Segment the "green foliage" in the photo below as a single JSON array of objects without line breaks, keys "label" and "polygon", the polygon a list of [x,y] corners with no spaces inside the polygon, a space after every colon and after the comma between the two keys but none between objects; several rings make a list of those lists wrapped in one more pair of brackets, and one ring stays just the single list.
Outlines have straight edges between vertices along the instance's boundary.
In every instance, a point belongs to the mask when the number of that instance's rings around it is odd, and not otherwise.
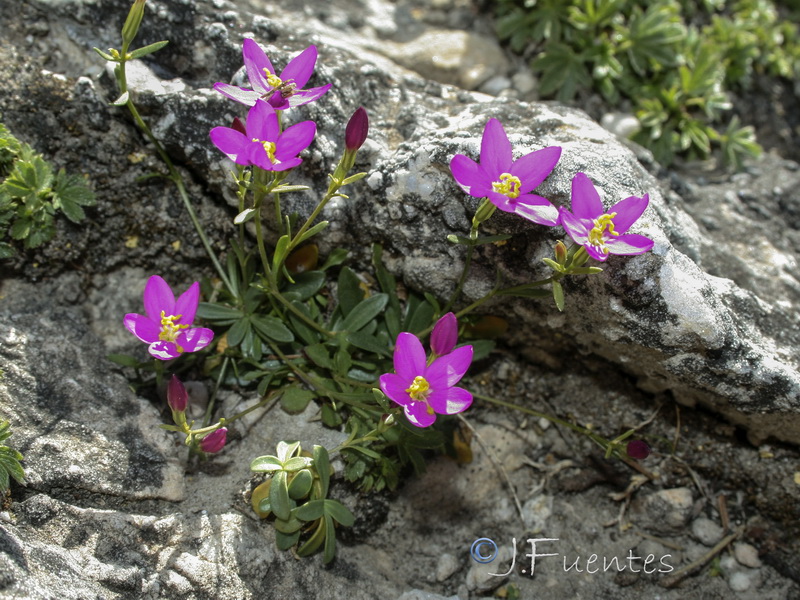
[{"label": "green foliage", "polygon": [[9,421],[0,421],[0,493],[4,493],[9,489],[10,477],[19,483],[25,485],[24,472],[20,463],[23,459],[22,454],[3,443],[11,436],[10,425]]},{"label": "green foliage", "polygon": [[667,165],[678,155],[704,159],[716,152],[728,167],[740,168],[744,157],[759,155],[760,148],[753,138],[752,128],[742,127],[737,120],[724,115],[731,108],[727,91],[750,89],[755,74],[794,78],[800,70],[800,33],[793,20],[781,18],[774,3],[767,0],[707,0],[699,1],[680,0],[566,0],[562,2],[531,0],[496,0],[497,31],[501,39],[507,40],[513,50],[533,53],[532,69],[539,75],[540,93],[568,103],[578,93],[596,90],[614,105],[624,99],[631,103],[642,127],[634,139],[652,150],[657,159]]},{"label": "green foliage", "polygon": [[[94,195],[81,176],[67,175],[62,168],[55,174],[52,166],[28,145],[18,140],[0,123],[0,210],[0,230],[6,230],[12,239],[22,241],[26,249],[35,248],[52,239],[55,233],[55,214],[60,210],[71,222],[78,223],[85,217],[83,207],[93,205],[95,201]],[[6,242],[0,242],[0,258],[7,258],[15,254],[12,245]]]},{"label": "green foliage", "polygon": [[315,445],[311,455],[303,453],[299,442],[282,442],[277,443],[276,455],[268,455],[255,458],[251,463],[251,471],[258,473],[267,473],[269,478],[254,490],[251,499],[254,510],[262,518],[274,517],[273,524],[276,530],[276,543],[282,551],[296,546],[297,556],[308,556],[323,548],[323,561],[328,564],[335,557],[336,537],[336,525],[351,527],[355,520],[352,512],[338,501],[327,497],[332,469],[328,453],[324,447]]}]

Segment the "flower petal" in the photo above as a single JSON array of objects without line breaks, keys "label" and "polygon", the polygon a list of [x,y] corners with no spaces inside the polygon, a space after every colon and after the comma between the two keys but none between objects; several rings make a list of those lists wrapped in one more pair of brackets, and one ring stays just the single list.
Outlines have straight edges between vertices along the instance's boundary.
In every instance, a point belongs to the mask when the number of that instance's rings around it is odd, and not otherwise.
[{"label": "flower petal", "polygon": [[470,406],[473,400],[472,394],[468,391],[459,387],[450,387],[441,392],[433,392],[428,397],[428,403],[434,409],[436,413],[448,415],[456,414],[462,412]]},{"label": "flower petal", "polygon": [[398,375],[389,373],[382,375],[379,379],[381,391],[394,402],[401,406],[406,406],[413,401],[405,390],[410,387],[410,382],[404,379]]},{"label": "flower petal", "polygon": [[213,340],[214,333],[211,329],[197,327],[184,330],[176,337],[176,342],[184,352],[194,352],[205,347]]},{"label": "flower petal", "polygon": [[297,107],[311,102],[316,100],[326,93],[332,86],[332,84],[326,84],[326,85],[299,91],[297,91],[291,96],[287,100],[290,107]]},{"label": "flower petal", "polygon": [[275,156],[277,160],[282,161],[292,158],[296,158],[299,153],[307,148],[313,140],[316,132],[316,124],[312,121],[304,121],[288,127],[279,137],[276,146]]},{"label": "flower petal", "polygon": [[649,203],[649,197],[646,193],[642,198],[638,197],[632,196],[618,202],[609,209],[609,213],[617,213],[613,220],[615,231],[622,234],[626,233],[633,224],[645,211]]},{"label": "flower petal", "polygon": [[130,313],[125,315],[123,322],[125,327],[140,340],[149,344],[159,340],[159,336],[161,332],[160,321],[154,321],[143,315]]},{"label": "flower petal", "polygon": [[465,155],[457,154],[451,159],[450,168],[454,178],[461,189],[468,194],[479,198],[487,196],[491,190],[491,182],[488,178],[483,168],[477,163]]},{"label": "flower petal", "polygon": [[313,73],[318,54],[316,46],[312,45],[303,51],[297,56],[291,59],[280,75],[281,80],[286,83],[291,79],[298,89],[304,87]]},{"label": "flower petal", "polygon": [[426,356],[421,342],[414,334],[403,332],[398,335],[394,352],[394,362],[395,372],[403,379],[410,382],[416,377],[424,374],[426,366]]},{"label": "flower petal", "polygon": [[229,98],[236,101],[252,107],[261,96],[259,92],[225,83],[215,83],[213,86],[214,89]]},{"label": "flower petal", "polygon": [[435,324],[431,332],[430,343],[431,350],[436,354],[441,356],[450,353],[454,348],[457,342],[458,330],[458,326],[457,319],[454,313],[450,312],[440,318]]},{"label": "flower petal", "polygon": [[247,139],[245,135],[231,128],[219,126],[212,129],[209,133],[212,143],[230,159],[238,164],[246,165],[250,162],[241,162],[247,160],[247,149],[250,143]]},{"label": "flower petal", "polygon": [[560,157],[562,149],[557,146],[550,146],[533,152],[521,157],[514,162],[508,172],[513,175],[519,178],[521,182],[520,191],[521,194],[526,194],[540,185],[548,175],[552,172]]},{"label": "flower petal", "polygon": [[428,382],[432,392],[442,391],[442,389],[451,387],[457,383],[464,375],[472,362],[473,352],[473,347],[470,345],[457,348],[447,355],[437,358],[427,369],[423,375]]},{"label": "flower petal", "polygon": [[145,310],[148,317],[155,322],[160,323],[161,315],[161,310],[167,315],[174,314],[175,297],[170,287],[163,278],[157,275],[153,275],[149,279],[145,287],[143,298]]},{"label": "flower petal", "polygon": [[574,177],[572,181],[572,211],[576,217],[593,220],[604,214],[603,204],[598,192],[588,176],[583,173],[579,172]]},{"label": "flower petal", "polygon": [[284,171],[295,167],[302,164],[303,160],[300,158],[293,158],[283,161],[282,161],[277,164],[273,164],[271,170],[276,171]]},{"label": "flower petal", "polygon": [[264,70],[265,69],[274,75],[275,70],[262,48],[252,38],[244,38],[242,50],[244,63],[248,78],[253,90],[261,96],[273,87],[267,82],[267,76]]},{"label": "flower petal", "polygon": [[605,242],[611,254],[620,255],[635,255],[642,254],[652,249],[654,241],[644,236],[636,234],[625,234],[618,237],[613,237]]},{"label": "flower petal", "polygon": [[589,229],[584,221],[575,216],[562,206],[559,211],[559,219],[561,224],[567,233],[576,244],[584,245],[588,243],[588,235]]},{"label": "flower petal", "polygon": [[255,138],[261,141],[275,142],[280,134],[280,129],[277,115],[273,107],[263,100],[258,100],[248,113],[248,117],[246,122],[247,140]]},{"label": "flower petal", "polygon": [[487,122],[483,134],[481,147],[480,162],[488,177],[492,181],[496,180],[501,174],[508,171],[512,164],[512,148],[507,136],[502,125],[499,120],[492,118]]},{"label": "flower petal", "polygon": [[175,304],[174,315],[181,315],[181,318],[176,321],[179,324],[191,325],[194,320],[199,302],[200,289],[199,282],[194,282],[177,300]]},{"label": "flower petal", "polygon": [[424,402],[411,402],[409,405],[405,406],[404,411],[406,416],[412,425],[419,427],[427,427],[433,424],[436,419],[436,414],[428,413],[428,405]]},{"label": "flower petal", "polygon": [[158,341],[151,344],[148,349],[148,352],[154,357],[161,360],[169,360],[180,356],[176,346],[173,342],[163,341]]},{"label": "flower petal", "polygon": [[599,261],[604,262],[608,258],[610,254],[604,252],[600,247],[586,243],[584,247],[588,255],[592,258]]},{"label": "flower petal", "polygon": [[525,194],[516,199],[510,211],[537,224],[548,226],[556,226],[559,222],[559,210],[546,199],[540,196],[532,194]]}]

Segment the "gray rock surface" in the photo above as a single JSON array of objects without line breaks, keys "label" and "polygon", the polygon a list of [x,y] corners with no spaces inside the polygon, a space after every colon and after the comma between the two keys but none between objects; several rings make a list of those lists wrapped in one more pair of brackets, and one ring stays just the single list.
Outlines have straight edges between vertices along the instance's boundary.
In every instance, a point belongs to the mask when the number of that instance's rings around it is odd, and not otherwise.
[{"label": "gray rock surface", "polygon": [[[567,310],[560,314],[546,301],[517,301],[487,306],[513,323],[501,378],[490,364],[472,375],[475,390],[579,420],[611,436],[661,411],[650,429],[658,450],[644,465],[659,477],[646,483],[618,464],[602,461],[587,440],[516,414],[476,408],[477,432],[496,459],[479,446],[469,466],[440,459],[393,498],[358,498],[343,485],[339,496],[361,519],[333,566],[323,570],[319,556],[303,562],[275,549],[272,529],[256,521],[246,504],[250,460],[289,436],[334,447],[338,433],[323,429],[311,413],[292,418],[276,410],[239,424],[224,452],[205,465],[188,465],[179,442],[157,427],[165,418],[163,402],[137,396],[104,358],[108,352],[143,350],[119,325],[122,314],[140,309],[142,285],[151,272],[185,284],[211,272],[189,222],[168,181],[139,178],[161,168],[122,110],[107,106],[116,94],[92,47],[116,46],[126,10],[110,0],[27,0],[0,15],[10,42],[0,48],[0,106],[3,122],[59,166],[88,175],[99,197],[85,227],[61,222],[55,242],[8,265],[9,277],[0,289],[0,415],[13,421],[15,446],[25,453],[28,487],[13,486],[9,512],[0,513],[0,597],[62,598],[396,598],[405,593],[470,599],[492,588],[487,572],[505,572],[516,539],[517,569],[508,580],[528,597],[727,597],[733,589],[777,599],[798,594],[796,553],[791,551],[800,502],[797,450],[780,442],[800,443],[800,378],[798,374],[798,165],[769,156],[742,175],[685,178],[662,171],[643,150],[624,144],[580,111],[553,104],[529,104],[449,87],[450,82],[473,85],[427,68],[418,74],[394,62],[395,52],[435,30],[464,28],[474,21],[475,7],[463,0],[386,3],[372,0],[251,5],[253,13],[224,0],[149,2],[140,44],[170,38],[170,46],[139,65],[134,85],[142,112],[179,164],[207,231],[221,249],[232,230],[226,163],[208,141],[207,131],[243,112],[210,89],[212,82],[230,80],[240,66],[241,36],[254,35],[278,66],[312,42],[321,49],[315,82],[334,82],[334,92],[289,116],[316,119],[319,133],[297,180],[320,190],[340,151],[344,122],[359,104],[370,111],[371,133],[358,162],[370,175],[325,211],[331,226],[321,242],[323,252],[342,244],[351,249],[354,265],[366,265],[370,243],[383,243],[388,266],[409,286],[447,296],[460,272],[464,252],[444,241],[448,233],[464,234],[477,201],[462,194],[449,175],[448,162],[455,152],[477,157],[483,125],[491,116],[502,120],[518,155],[553,143],[563,146],[562,161],[538,192],[565,206],[574,172],[588,172],[608,203],[649,192],[652,202],[638,231],[657,241],[653,254],[609,260],[604,274],[567,284]],[[720,521],[717,497],[726,496],[735,522],[764,553],[758,570],[732,564],[730,578],[689,578],[680,589],[661,589],[659,575],[613,569],[593,576],[588,560],[656,556],[677,569],[687,561],[693,519]],[[465,291],[470,300],[487,291],[498,268],[510,285],[547,275],[541,261],[563,232],[530,226],[506,214],[489,221],[488,231],[516,234],[505,246],[483,246]],[[491,537],[503,548],[502,562],[481,566],[469,558],[470,544],[479,537]],[[770,459],[739,440],[729,423],[744,426],[754,442],[774,438]],[[531,574],[527,539],[556,538],[536,567]],[[494,462],[504,464],[524,511],[521,516]],[[302,214],[309,213],[314,197],[300,194],[287,200]],[[486,67],[509,80],[518,73],[510,61]],[[222,400],[233,407],[255,399],[230,392]],[[528,80],[516,83],[521,93],[534,93]],[[468,31],[486,39],[488,24]]]}]

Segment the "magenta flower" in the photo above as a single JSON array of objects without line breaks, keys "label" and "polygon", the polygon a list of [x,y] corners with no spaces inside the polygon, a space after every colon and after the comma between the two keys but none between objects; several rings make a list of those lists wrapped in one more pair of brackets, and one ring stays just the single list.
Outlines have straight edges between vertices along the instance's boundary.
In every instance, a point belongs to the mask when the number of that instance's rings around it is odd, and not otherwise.
[{"label": "magenta flower", "polygon": [[431,333],[430,346],[433,353],[439,356],[442,356],[450,353],[457,343],[458,327],[456,316],[451,311],[439,319],[434,326]]},{"label": "magenta flower", "polygon": [[192,352],[202,349],[212,341],[214,334],[209,328],[191,328],[199,302],[199,283],[195,282],[176,300],[171,288],[160,276],[154,275],[147,282],[143,296],[146,315],[134,314],[126,314],[124,318],[124,326],[138,338],[149,345],[149,353],[156,358],[163,360],[175,358],[184,352]]},{"label": "magenta flower", "polygon": [[210,137],[213,143],[232,160],[238,164],[246,166],[252,164],[269,171],[283,171],[297,166],[303,162],[297,155],[308,147],[313,140],[316,132],[316,124],[312,121],[304,121],[291,126],[281,133],[277,115],[274,109],[262,100],[258,100],[248,113],[244,134],[236,127],[216,127],[211,130]]},{"label": "magenta flower", "polygon": [[174,373],[170,379],[167,386],[167,401],[172,411],[178,412],[182,412],[186,410],[188,402],[188,395],[184,385]]},{"label": "magenta flower", "polygon": [[278,77],[275,70],[262,48],[252,39],[248,38],[243,41],[242,53],[245,67],[252,90],[224,83],[215,83],[213,88],[231,99],[253,107],[259,99],[267,101],[276,111],[305,104],[314,101],[323,95],[331,88],[331,84],[306,90],[302,89],[308,81],[313,73],[317,57],[317,49],[313,44],[291,60]]},{"label": "magenta flower", "polygon": [[215,453],[220,451],[226,445],[227,432],[227,428],[221,427],[202,438],[200,442],[200,448],[203,452],[210,453]]},{"label": "magenta flower", "polygon": [[500,210],[517,214],[538,224],[553,226],[558,224],[558,211],[548,200],[530,192],[541,184],[551,172],[560,158],[561,148],[557,146],[546,147],[513,160],[511,145],[501,123],[495,118],[488,120],[483,133],[479,164],[464,155],[458,154],[453,157],[450,164],[451,171],[458,185],[469,195],[479,198],[487,197]]},{"label": "magenta flower", "polygon": [[436,359],[428,366],[422,343],[414,334],[403,332],[398,335],[394,355],[395,374],[385,374],[380,377],[380,387],[384,394],[396,403],[404,407],[405,415],[414,426],[427,427],[434,423],[437,413],[449,415],[460,413],[472,404],[472,395],[467,390],[455,386],[465,374],[471,363],[473,354],[473,346],[464,346]]},{"label": "magenta flower", "polygon": [[583,246],[590,257],[605,262],[609,254],[624,255],[637,255],[649,251],[654,246],[654,241],[642,235],[625,233],[643,213],[650,202],[647,193],[642,197],[629,197],[616,203],[606,212],[603,207],[600,196],[588,176],[579,172],[574,177],[572,183],[572,213],[561,206],[560,213],[561,224],[574,242]]}]

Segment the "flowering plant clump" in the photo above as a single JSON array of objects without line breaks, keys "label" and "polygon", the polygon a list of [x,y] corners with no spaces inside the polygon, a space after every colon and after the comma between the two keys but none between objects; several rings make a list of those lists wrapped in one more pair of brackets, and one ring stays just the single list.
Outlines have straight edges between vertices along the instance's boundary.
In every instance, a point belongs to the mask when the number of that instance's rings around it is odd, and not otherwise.
[{"label": "flowering plant clump", "polygon": [[[313,238],[327,227],[323,211],[333,198],[347,199],[341,188],[355,184],[367,174],[354,171],[371,128],[366,108],[357,106],[340,134],[341,154],[308,217],[284,213],[284,195],[313,189],[290,182],[317,133],[317,124],[306,119],[284,129],[280,113],[323,98],[331,84],[303,89],[312,76],[318,55],[315,46],[304,49],[278,76],[262,48],[252,39],[243,40],[242,54],[252,90],[217,82],[215,90],[250,109],[227,125],[212,128],[209,141],[228,158],[237,194],[236,235],[222,261],[200,224],[180,174],[135,108],[124,74],[126,62],[159,49],[165,41],[128,52],[143,17],[144,0],[136,0],[125,24],[122,49],[98,53],[115,65],[121,96],[115,105],[126,106],[157,147],[216,272],[216,279],[202,283],[203,295],[213,301],[200,303],[201,285],[196,282],[178,297],[158,274],[149,278],[144,291],[145,314],[125,314],[123,325],[149,347],[150,363],[119,355],[112,359],[134,369],[141,382],[165,390],[173,423],[161,426],[183,437],[193,456],[207,458],[242,438],[234,423],[243,416],[276,403],[292,415],[314,407],[324,425],[344,432],[347,438],[334,449],[315,444],[310,455],[295,441],[279,441],[275,454],[254,458],[250,466],[256,477],[250,501],[257,516],[275,525],[277,546],[304,556],[322,549],[324,562],[334,559],[336,527],[352,525],[354,517],[342,504],[328,496],[332,472],[330,455],[338,455],[344,467],[343,477],[365,492],[396,488],[407,471],[422,472],[428,450],[454,450],[453,434],[441,424],[455,415],[467,427],[463,414],[477,398],[509,406],[501,401],[474,394],[463,381],[470,365],[490,355],[494,342],[478,338],[459,346],[459,322],[467,333],[478,330],[473,311],[500,295],[537,299],[551,294],[559,311],[566,309],[561,279],[600,273],[602,269],[587,264],[590,259],[606,261],[611,254],[642,254],[654,245],[650,239],[627,232],[648,207],[648,196],[626,198],[606,212],[588,176],[579,173],[573,182],[572,212],[533,192],[558,166],[562,148],[553,145],[514,158],[513,148],[499,119],[489,119],[483,131],[479,162],[459,153],[449,163],[458,187],[480,200],[466,236],[447,236],[450,241],[467,247],[464,267],[450,298],[443,305],[435,296],[408,291],[398,295],[398,283],[383,263],[381,246],[373,245],[370,277],[347,266],[348,251],[336,248],[322,261]],[[574,244],[556,241],[552,258],[543,259],[552,272],[546,279],[504,287],[502,274],[487,295],[464,307],[461,293],[478,247],[510,238],[506,233],[481,237],[479,230],[498,208],[556,232],[561,224]],[[164,383],[165,369],[172,368],[216,382],[202,421],[188,419],[189,393],[175,373]],[[592,431],[526,407],[510,406],[586,434],[610,455],[625,460],[644,455],[636,446],[621,446],[634,429],[609,440]],[[217,388],[231,386],[258,399],[231,416],[215,404]],[[197,316],[209,328],[192,326]],[[263,222],[271,221],[268,236]]]}]

